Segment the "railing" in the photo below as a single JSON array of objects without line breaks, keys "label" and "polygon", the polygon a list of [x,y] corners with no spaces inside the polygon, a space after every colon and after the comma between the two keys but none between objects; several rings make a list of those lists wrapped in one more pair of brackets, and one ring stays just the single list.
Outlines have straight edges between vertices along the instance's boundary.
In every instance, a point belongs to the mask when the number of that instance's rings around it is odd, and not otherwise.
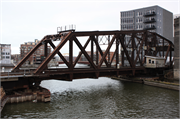
[{"label": "railing", "polygon": [[146,19],[145,21],[144,19],[144,23],[153,23],[157,21],[154,19],[148,20],[150,19]]},{"label": "railing", "polygon": [[153,25],[154,26],[147,26],[143,29],[146,30],[150,30],[155,29],[157,28]]},{"label": "railing", "polygon": [[57,33],[59,33],[69,31],[75,31],[76,27],[76,25],[71,24],[73,25],[69,25],[58,27],[57,28]]},{"label": "railing", "polygon": [[1,72],[1,77],[4,76],[9,76],[7,77],[11,76],[22,75],[26,76],[27,75],[31,75],[31,73],[30,69],[25,69],[23,70],[21,71],[23,72]]},{"label": "railing", "polygon": [[144,14],[144,17],[153,16],[157,14],[154,12],[148,12]]}]

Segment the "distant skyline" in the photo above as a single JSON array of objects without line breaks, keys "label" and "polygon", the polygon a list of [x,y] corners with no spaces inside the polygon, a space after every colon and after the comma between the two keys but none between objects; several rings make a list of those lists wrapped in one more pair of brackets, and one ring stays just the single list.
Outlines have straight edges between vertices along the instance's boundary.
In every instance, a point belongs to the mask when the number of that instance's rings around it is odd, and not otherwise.
[{"label": "distant skyline", "polygon": [[[57,34],[57,27],[62,26],[69,25],[73,24],[76,25],[76,31],[93,31],[100,30],[98,31],[107,30],[120,30],[120,11],[126,11],[146,7],[157,5],[175,14],[180,14],[180,0],[162,0],[164,1],[156,0],[148,0],[134,1],[130,0],[122,1],[121,0],[105,1],[100,0],[96,1],[91,1],[87,0],[81,1],[77,1],[65,0],[67,1],[55,0],[51,1],[43,0],[1,0],[0,4],[1,8],[0,10],[1,16],[1,30],[0,34],[1,38],[0,43],[5,44],[11,44],[11,50],[12,48],[11,54],[20,54],[20,44],[23,44],[25,42],[34,42],[34,38],[40,40],[45,36],[51,34]],[[69,50],[64,48],[61,52],[64,53]],[[77,50],[76,54],[79,52]]]}]

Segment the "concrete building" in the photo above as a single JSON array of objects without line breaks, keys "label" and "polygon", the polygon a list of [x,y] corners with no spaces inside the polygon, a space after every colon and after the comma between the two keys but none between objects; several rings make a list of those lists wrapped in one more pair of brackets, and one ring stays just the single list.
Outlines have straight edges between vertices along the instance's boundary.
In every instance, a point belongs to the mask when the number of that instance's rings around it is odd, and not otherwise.
[{"label": "concrete building", "polygon": [[180,25],[179,27],[180,19],[180,15],[179,17],[175,17],[174,20],[174,43],[175,41],[174,46],[174,79],[175,79],[179,80],[180,76],[179,72],[180,74],[179,66],[180,68],[179,64],[180,65],[179,61],[180,59],[179,45],[180,41],[179,43],[180,37],[179,39],[180,29]]},{"label": "concrete building", "polygon": [[0,44],[0,62],[1,66],[3,64],[11,64],[11,44]]},{"label": "concrete building", "polygon": [[[35,52],[33,55],[32,54],[28,60],[29,61],[25,63],[28,64],[40,64],[44,58],[44,45],[41,45]],[[23,44],[21,44],[20,49],[20,56],[22,60],[27,54],[28,53],[33,49],[33,46],[34,48],[36,44],[37,45],[40,41],[36,39],[35,38],[35,42],[26,42]],[[48,54],[50,54],[51,50],[50,46],[48,46]]]},{"label": "concrete building", "polygon": [[14,66],[11,61],[11,44],[0,44],[0,72],[10,72]]},{"label": "concrete building", "polygon": [[120,12],[120,30],[148,30],[152,32],[155,32],[159,34],[172,41],[173,41],[173,14],[165,9],[162,8],[156,5],[157,6],[145,7],[143,8],[126,11],[124,11]]}]

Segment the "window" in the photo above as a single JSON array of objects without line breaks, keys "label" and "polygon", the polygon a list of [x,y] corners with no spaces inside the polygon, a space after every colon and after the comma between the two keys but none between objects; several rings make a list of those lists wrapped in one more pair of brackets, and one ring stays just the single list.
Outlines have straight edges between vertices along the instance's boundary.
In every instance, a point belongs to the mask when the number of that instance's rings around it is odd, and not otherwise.
[{"label": "window", "polygon": [[6,59],[9,59],[11,57],[7,56],[6,55]]},{"label": "window", "polygon": [[151,59],[149,59],[149,63],[151,63]]},{"label": "window", "polygon": [[152,64],[154,64],[154,61],[152,61]]}]

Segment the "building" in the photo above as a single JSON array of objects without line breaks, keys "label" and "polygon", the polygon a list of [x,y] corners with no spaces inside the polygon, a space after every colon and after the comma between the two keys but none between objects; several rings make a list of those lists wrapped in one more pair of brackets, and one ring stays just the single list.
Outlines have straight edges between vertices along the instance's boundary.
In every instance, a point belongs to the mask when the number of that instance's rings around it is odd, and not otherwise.
[{"label": "building", "polygon": [[145,67],[150,68],[156,68],[161,67],[165,67],[164,60],[166,59],[162,57],[146,56],[145,55],[146,59],[146,63]]},{"label": "building", "polygon": [[0,44],[0,62],[1,66],[4,64],[11,64],[11,44]]},{"label": "building", "polygon": [[156,5],[157,6],[146,7],[139,9],[132,10],[128,11],[124,11],[120,12],[120,30],[148,30],[152,32],[155,32],[159,34],[172,41],[173,43],[173,14],[170,12]]},{"label": "building", "polygon": [[[25,63],[28,64],[40,64],[44,59],[44,50],[45,52],[44,47],[44,45],[41,45],[35,52],[34,54],[33,52],[33,56],[32,54],[28,60],[29,61]],[[36,46],[34,45],[37,45],[40,41],[36,39],[35,38],[35,42],[26,42],[23,44],[21,44],[20,49],[20,56],[22,60],[27,54],[28,53]],[[48,47],[48,54],[52,53],[51,52],[51,49],[49,45]]]},{"label": "building", "polygon": [[[172,41],[173,43],[173,14],[170,12],[156,5],[157,6],[145,7],[143,8],[120,12],[120,30],[147,30],[151,32],[155,32],[164,37]],[[124,57],[124,61],[123,66],[130,66],[130,65],[124,53],[122,51],[122,57]],[[131,46],[127,46],[129,47],[127,49],[129,54],[132,54]],[[126,36],[126,41],[131,38],[128,36]],[[136,53],[135,52],[134,57],[136,57]],[[139,63],[140,64],[135,64],[138,66],[141,64]]]},{"label": "building", "polygon": [[14,66],[11,61],[11,44],[0,44],[0,72],[10,72],[13,68]]},{"label": "building", "polygon": [[179,74],[180,72],[179,67],[180,63],[179,62],[180,58],[180,54],[178,53],[180,53],[179,50],[180,49],[179,46],[180,41],[179,43],[180,37],[179,39],[180,29],[180,25],[179,27],[180,19],[180,15],[179,17],[175,17],[174,20],[174,43],[175,41],[174,48],[174,79],[175,79],[179,80],[180,76]]}]

